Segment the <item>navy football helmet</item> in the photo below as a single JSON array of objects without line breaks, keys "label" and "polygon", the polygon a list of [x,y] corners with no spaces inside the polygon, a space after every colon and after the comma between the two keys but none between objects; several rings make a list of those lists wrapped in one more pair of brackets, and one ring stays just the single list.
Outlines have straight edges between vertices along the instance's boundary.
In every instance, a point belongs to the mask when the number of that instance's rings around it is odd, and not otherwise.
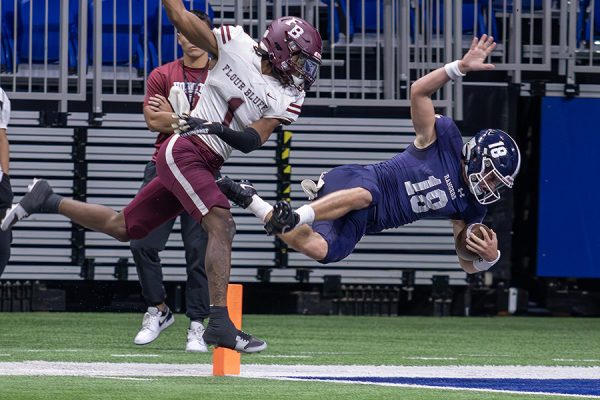
[{"label": "navy football helmet", "polygon": [[475,196],[478,202],[483,205],[490,204],[500,199],[499,189],[503,187],[513,188],[514,180],[520,169],[521,157],[517,144],[505,131],[493,129],[487,129],[479,132],[464,145],[462,151],[465,173],[471,193]]}]

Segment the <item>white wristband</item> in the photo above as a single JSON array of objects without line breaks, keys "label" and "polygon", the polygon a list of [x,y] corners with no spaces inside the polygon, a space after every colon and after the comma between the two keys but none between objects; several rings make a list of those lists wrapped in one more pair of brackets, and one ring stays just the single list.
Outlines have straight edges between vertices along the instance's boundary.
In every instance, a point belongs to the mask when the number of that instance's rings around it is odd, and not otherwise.
[{"label": "white wristband", "polygon": [[458,63],[459,65],[459,60],[455,60],[455,61],[445,64],[444,67],[445,70],[450,79],[454,80],[458,78],[466,76],[466,74],[462,73],[459,68]]},{"label": "white wristband", "polygon": [[474,261],[473,260],[473,265],[476,270],[480,272],[489,270],[490,268],[498,262],[501,256],[501,254],[500,250],[498,250],[498,254],[495,260],[489,262],[481,258],[481,257]]}]

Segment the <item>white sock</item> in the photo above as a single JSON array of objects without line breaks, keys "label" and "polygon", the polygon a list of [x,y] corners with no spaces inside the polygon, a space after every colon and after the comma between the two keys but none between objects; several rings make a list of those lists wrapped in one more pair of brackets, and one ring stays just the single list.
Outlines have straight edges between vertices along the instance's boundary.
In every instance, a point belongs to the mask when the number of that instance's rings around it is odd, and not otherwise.
[{"label": "white sock", "polygon": [[296,210],[296,212],[299,216],[299,221],[298,226],[299,226],[303,224],[312,224],[315,218],[315,213],[313,208],[309,205],[304,205],[302,206]]},{"label": "white sock", "polygon": [[252,197],[253,200],[247,208],[251,212],[262,221],[265,222],[266,216],[274,209],[271,205],[255,194]]},{"label": "white sock", "polygon": [[198,321],[191,321],[190,325],[190,329],[192,330],[196,330],[197,329],[203,324]]}]

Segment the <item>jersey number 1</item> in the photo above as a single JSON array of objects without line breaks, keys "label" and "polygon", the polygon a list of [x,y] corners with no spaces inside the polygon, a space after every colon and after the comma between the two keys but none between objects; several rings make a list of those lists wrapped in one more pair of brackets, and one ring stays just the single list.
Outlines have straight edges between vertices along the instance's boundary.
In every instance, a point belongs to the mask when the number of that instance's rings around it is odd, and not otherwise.
[{"label": "jersey number 1", "polygon": [[233,119],[235,111],[244,103],[244,99],[234,97],[234,98],[229,99],[227,103],[228,104],[228,108],[226,113],[223,119],[222,124],[227,127],[229,127]]},{"label": "jersey number 1", "polygon": [[404,182],[407,193],[410,197],[410,200],[412,211],[416,213],[422,213],[431,210],[437,210],[442,208],[447,204],[448,200],[446,193],[440,189],[429,190],[427,193],[421,194],[425,191],[441,184],[441,180],[433,176],[429,176],[427,180],[415,183],[408,181]]}]

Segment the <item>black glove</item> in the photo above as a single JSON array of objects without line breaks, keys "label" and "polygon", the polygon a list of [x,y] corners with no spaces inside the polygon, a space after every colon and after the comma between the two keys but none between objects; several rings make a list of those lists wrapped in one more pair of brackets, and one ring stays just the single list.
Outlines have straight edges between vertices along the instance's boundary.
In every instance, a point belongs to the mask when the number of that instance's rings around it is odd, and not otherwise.
[{"label": "black glove", "polygon": [[0,182],[0,212],[11,207],[13,201],[14,195],[13,193],[9,175],[2,172],[2,176]]},{"label": "black glove", "polygon": [[220,123],[210,122],[203,119],[185,115],[178,117],[178,123],[172,123],[176,133],[183,137],[195,134],[208,134],[217,136],[230,146],[243,152],[248,153],[261,147],[262,143],[260,134],[253,128],[249,126],[242,131],[237,131],[225,126]]},{"label": "black glove", "polygon": [[217,123],[213,123],[200,118],[192,117],[188,115],[180,115],[175,117],[178,118],[177,122],[172,124],[175,133],[184,136],[188,136],[194,134],[216,134],[222,132],[222,125]]}]

